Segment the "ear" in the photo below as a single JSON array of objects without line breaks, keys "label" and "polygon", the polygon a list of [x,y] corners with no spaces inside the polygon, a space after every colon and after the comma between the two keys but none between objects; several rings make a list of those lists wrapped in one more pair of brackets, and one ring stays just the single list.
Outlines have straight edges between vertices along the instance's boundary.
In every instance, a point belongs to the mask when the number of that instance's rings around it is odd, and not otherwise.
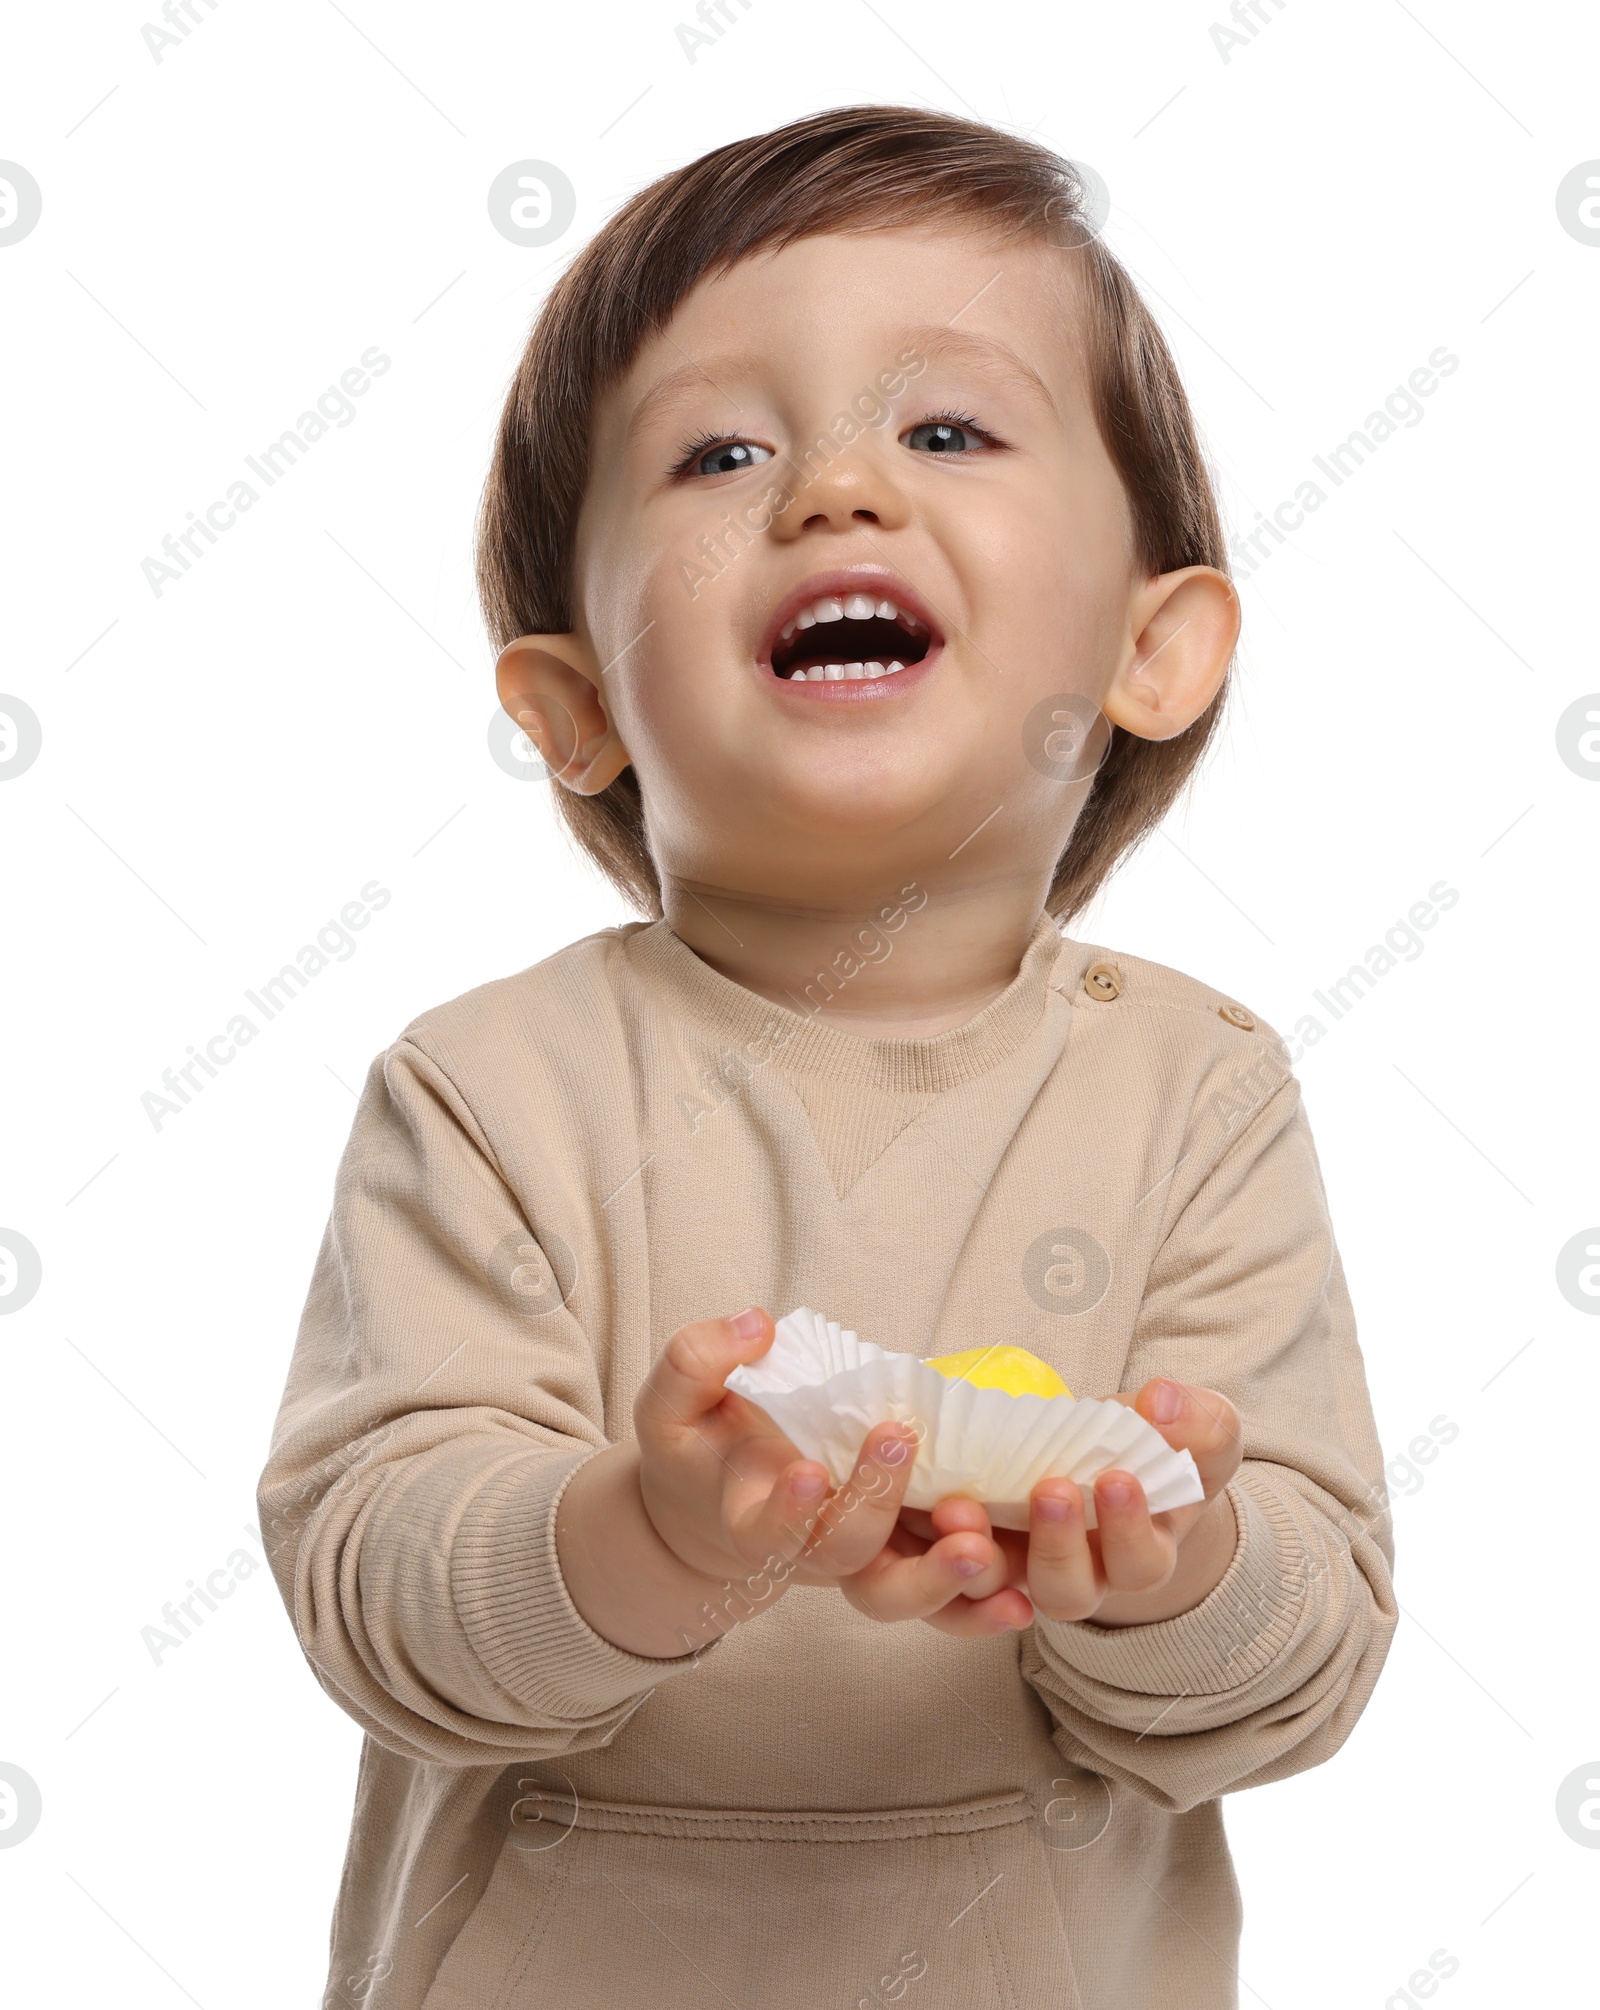
[{"label": "ear", "polygon": [[1195,566],[1155,576],[1137,589],[1130,605],[1130,633],[1125,657],[1100,708],[1110,720],[1139,737],[1162,740],[1177,736],[1205,711],[1221,685],[1241,629],[1239,599],[1232,582],[1213,567]]},{"label": "ear", "polygon": [[519,637],[504,648],[496,665],[496,684],[502,707],[527,734],[558,781],[575,793],[592,796],[607,787],[629,764],[629,756],[609,716],[601,692],[601,674],[583,637],[568,634]]}]

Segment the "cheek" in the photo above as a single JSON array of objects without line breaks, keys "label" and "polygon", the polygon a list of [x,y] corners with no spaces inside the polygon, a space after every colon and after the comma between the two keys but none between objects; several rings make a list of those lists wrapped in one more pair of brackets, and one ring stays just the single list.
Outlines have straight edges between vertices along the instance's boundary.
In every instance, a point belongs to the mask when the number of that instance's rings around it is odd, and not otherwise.
[{"label": "cheek", "polygon": [[690,659],[710,648],[726,629],[731,601],[728,556],[705,550],[705,532],[720,528],[720,517],[679,507],[596,521],[580,548],[579,578],[584,584],[582,605],[599,661],[635,666],[637,659],[662,654],[671,662]]},{"label": "cheek", "polygon": [[643,780],[660,765],[676,770],[704,739],[700,721],[694,717],[694,689],[677,652],[660,646],[657,632],[653,632],[630,654],[625,672],[621,664],[607,675],[612,714]]},{"label": "cheek", "polygon": [[670,623],[657,615],[656,624],[607,676],[612,712],[647,798],[657,810],[702,821],[704,806],[725,793],[728,777],[740,767],[735,711],[708,661],[707,635],[702,620],[686,622],[680,612]]},{"label": "cheek", "polygon": [[664,809],[668,798],[703,799],[719,765],[728,766],[742,698],[728,640],[753,561],[746,553],[743,568],[723,557],[721,573],[700,540],[729,504],[724,494],[714,514],[674,496],[665,506],[595,514],[581,548],[585,619],[598,660],[607,665],[604,682],[607,701],[647,793]]},{"label": "cheek", "polygon": [[973,549],[973,604],[989,608],[998,655],[985,643],[997,664],[1019,668],[1041,688],[1087,689],[1110,674],[1126,620],[1131,578],[1125,510],[1119,492],[1106,494],[1100,484],[1075,484],[1043,479],[1018,488],[992,513]]},{"label": "cheek", "polygon": [[650,603],[658,597],[655,585],[660,555],[651,551],[638,535],[638,526],[630,526],[614,515],[581,518],[574,556],[575,617],[584,623],[600,661],[627,660],[619,655],[661,610]]}]

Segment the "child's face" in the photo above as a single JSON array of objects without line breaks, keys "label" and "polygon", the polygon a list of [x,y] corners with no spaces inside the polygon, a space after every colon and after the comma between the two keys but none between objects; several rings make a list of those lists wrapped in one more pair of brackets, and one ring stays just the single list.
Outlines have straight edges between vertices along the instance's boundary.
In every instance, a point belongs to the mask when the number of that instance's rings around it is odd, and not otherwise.
[{"label": "child's face", "polygon": [[[885,885],[998,872],[1048,878],[1088,788],[1052,778],[1050,698],[1071,692],[1153,738],[1182,730],[1215,692],[1238,624],[1231,588],[1203,568],[1151,582],[1134,562],[1129,505],[1091,413],[1070,252],[917,228],[807,239],[702,283],[599,404],[577,555],[577,661],[606,711],[612,744],[584,785],[603,786],[627,753],[640,779],[652,845],[665,878],[779,899],[876,895]],[[1210,641],[1197,678],[1193,634],[1145,673],[1141,663],[1181,627]],[[882,662],[887,674],[826,677],[823,663]],[[823,602],[815,625],[788,625]],[[912,620],[877,615],[884,601]]]}]

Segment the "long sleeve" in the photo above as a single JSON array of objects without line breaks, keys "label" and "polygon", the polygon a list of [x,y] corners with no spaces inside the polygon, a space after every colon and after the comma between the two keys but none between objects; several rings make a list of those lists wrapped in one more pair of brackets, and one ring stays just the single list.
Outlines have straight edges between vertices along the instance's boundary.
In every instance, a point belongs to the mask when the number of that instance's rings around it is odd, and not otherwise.
[{"label": "long sleeve", "polygon": [[604,1742],[647,1691],[693,1660],[647,1660],[617,1648],[590,1629],[567,1596],[555,1553],[555,1510],[571,1473],[607,1442],[597,1351],[569,1309],[571,1251],[524,1215],[478,1123],[442,1067],[404,1038],[373,1063],[337,1177],[332,1215],[319,1253],[257,1502],[270,1562],[304,1650],[324,1688],[378,1741],[405,1757],[474,1767],[582,1750]]},{"label": "long sleeve", "polygon": [[1022,1668],[1055,1717],[1061,1749],[1174,1812],[1229,1791],[1284,1777],[1326,1760],[1348,1736],[1376,1682],[1395,1626],[1392,1546],[1382,1469],[1350,1303],[1298,1084],[1289,1077],[1207,1167],[1200,1143],[1216,1105],[1201,1105],[1190,1160],[1200,1162],[1192,1188],[1173,1194],[1170,1222],[1151,1266],[1122,1386],[1136,1388],[1158,1373],[1222,1391],[1239,1409],[1245,1459],[1227,1490],[1239,1530],[1236,1553],[1225,1576],[1201,1604],[1170,1620],[1122,1629],[1038,1619],[1024,1638]]}]

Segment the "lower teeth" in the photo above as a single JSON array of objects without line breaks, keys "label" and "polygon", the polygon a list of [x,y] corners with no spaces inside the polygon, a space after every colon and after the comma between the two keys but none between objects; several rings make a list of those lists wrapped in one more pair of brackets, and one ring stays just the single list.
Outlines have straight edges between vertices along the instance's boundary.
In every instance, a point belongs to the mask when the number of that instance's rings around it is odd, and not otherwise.
[{"label": "lower teeth", "polygon": [[903,662],[896,660],[885,664],[880,662],[816,665],[809,670],[802,668],[793,672],[790,681],[853,681],[876,678],[897,673],[905,667]]}]

